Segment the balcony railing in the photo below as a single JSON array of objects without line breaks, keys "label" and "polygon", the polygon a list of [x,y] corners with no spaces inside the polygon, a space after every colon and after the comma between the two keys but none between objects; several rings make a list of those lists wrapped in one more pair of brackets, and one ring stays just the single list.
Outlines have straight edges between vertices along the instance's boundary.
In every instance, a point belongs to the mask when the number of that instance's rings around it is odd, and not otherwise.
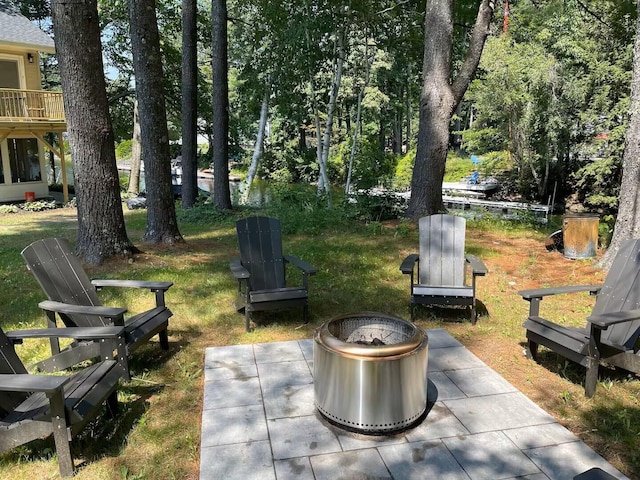
[{"label": "balcony railing", "polygon": [[25,90],[0,88],[0,121],[19,122],[35,122],[39,121],[54,122],[65,122],[65,118],[62,93],[39,90]]}]

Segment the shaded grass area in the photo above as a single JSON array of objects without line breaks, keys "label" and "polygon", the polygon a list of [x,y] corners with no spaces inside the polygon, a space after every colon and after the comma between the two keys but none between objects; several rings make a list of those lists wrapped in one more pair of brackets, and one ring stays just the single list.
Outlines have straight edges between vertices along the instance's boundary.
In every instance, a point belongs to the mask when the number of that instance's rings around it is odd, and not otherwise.
[{"label": "shaded grass area", "polygon": [[[418,249],[417,226],[407,221],[379,221],[356,216],[340,206],[330,212],[302,193],[292,192],[288,203],[275,202],[262,212],[247,209],[224,214],[204,205],[178,215],[185,243],[172,248],[142,244],[146,215],[145,211],[124,211],[130,239],[144,251],[132,263],[116,257],[100,267],[87,269],[91,278],[119,278],[174,281],[165,299],[174,314],[170,321],[170,351],[161,351],[156,341],[135,351],[132,360],[133,381],[119,389],[121,411],[114,420],[102,415],[73,444],[81,479],[196,479],[199,471],[200,420],[202,408],[204,351],[208,346],[279,341],[311,337],[315,328],[333,316],[361,310],[377,311],[408,318],[408,278],[398,271],[402,258]],[[467,311],[418,308],[417,324],[424,328],[446,328],[452,335],[631,478],[640,478],[640,407],[638,403],[640,384],[636,376],[604,370],[594,399],[583,398],[584,371],[543,349],[540,366],[523,357],[524,333],[522,325],[528,306],[516,293],[519,289],[575,283],[599,283],[604,277],[587,262],[570,262],[544,249],[543,241],[548,231],[496,220],[468,222],[468,251],[484,259],[491,273],[478,281],[478,297],[486,313],[474,328],[469,324]],[[310,325],[302,325],[300,309],[255,315],[256,330],[245,333],[243,316],[234,310],[236,287],[228,268],[229,259],[237,255],[235,219],[260,212],[280,217],[284,230],[285,252],[302,258],[318,267],[318,273],[310,279]],[[75,209],[0,216],[0,274],[4,288],[0,298],[3,330],[44,326],[44,317],[36,305],[44,299],[36,282],[23,264],[19,251],[36,238],[61,235],[74,243],[76,234]],[[24,445],[0,456],[0,478],[55,478],[58,471],[52,439]],[[589,313],[593,300],[587,294],[544,299],[542,314],[557,321],[580,324]],[[153,296],[140,291],[106,290],[99,292],[105,304],[126,306],[132,314],[153,305]],[[32,340],[17,348],[26,364],[47,355],[47,344]]]}]

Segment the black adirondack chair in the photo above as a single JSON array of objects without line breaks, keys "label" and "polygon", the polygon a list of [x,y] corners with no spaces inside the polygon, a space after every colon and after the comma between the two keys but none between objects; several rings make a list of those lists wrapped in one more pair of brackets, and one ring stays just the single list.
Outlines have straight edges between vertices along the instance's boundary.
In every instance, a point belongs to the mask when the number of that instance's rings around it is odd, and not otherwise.
[{"label": "black adirondack chair", "polygon": [[422,217],[419,221],[419,254],[412,254],[406,257],[399,268],[403,274],[410,275],[410,297],[411,319],[414,319],[416,304],[433,305],[456,305],[469,306],[471,311],[471,320],[474,325],[477,320],[476,297],[476,277],[487,275],[487,269],[483,262],[474,255],[465,255],[466,220],[462,217],[443,214]]},{"label": "black adirondack chair", "polygon": [[[588,398],[595,394],[600,362],[640,374],[640,353],[637,341],[640,335],[640,239],[632,239],[622,244],[602,285],[570,286],[519,291],[519,294],[530,303],[528,317],[524,324],[528,341],[528,352],[532,358],[536,360],[538,347],[542,345],[572,361],[586,367],[585,394]],[[595,305],[585,327],[581,328],[563,326],[540,317],[540,303],[545,296],[587,291],[596,296]]]},{"label": "black adirondack chair", "polygon": [[[113,416],[117,409],[117,386],[124,373],[124,367],[113,357],[114,343],[122,343],[124,327],[102,327],[98,328],[69,328],[29,330],[5,332],[0,329],[0,452],[7,451],[36,439],[45,438],[53,433],[61,477],[73,476],[74,466],[70,445],[71,440],[87,423],[98,415],[105,403]],[[68,337],[78,338],[98,340],[102,348],[101,360],[71,375],[30,375],[13,348],[25,338]]]},{"label": "black adirondack chair", "polygon": [[[68,327],[93,327],[113,325],[125,327],[124,340],[127,354],[120,360],[126,371],[125,377],[128,382],[130,378],[128,358],[134,350],[158,334],[161,349],[168,349],[168,320],[173,314],[165,304],[164,294],[173,284],[172,282],[123,280],[90,280],[83,268],[79,259],[73,252],[68,242],[64,239],[49,238],[33,242],[22,251],[22,255],[29,269],[33,273],[49,300],[38,304],[46,312],[49,328],[56,327],[58,317]],[[96,291],[103,287],[118,287],[146,289],[155,294],[155,307],[125,319],[126,308],[103,307]],[[63,370],[81,360],[97,357],[99,353],[99,344],[94,341],[76,341],[62,351],[56,338],[51,340],[52,357],[41,362],[37,366],[40,370],[50,372]]]},{"label": "black adirondack chair", "polygon": [[[239,220],[236,224],[237,236],[240,258],[233,259],[230,263],[231,272],[238,282],[238,296],[236,302],[237,311],[245,311],[246,330],[250,331],[251,312],[256,311],[293,308],[299,306],[303,307],[303,322],[308,323],[308,277],[316,273],[316,269],[311,265],[295,257],[283,254],[281,236],[281,225],[279,219],[264,217],[252,217]],[[286,266],[289,263],[302,271],[302,286],[287,286],[286,275]]]}]

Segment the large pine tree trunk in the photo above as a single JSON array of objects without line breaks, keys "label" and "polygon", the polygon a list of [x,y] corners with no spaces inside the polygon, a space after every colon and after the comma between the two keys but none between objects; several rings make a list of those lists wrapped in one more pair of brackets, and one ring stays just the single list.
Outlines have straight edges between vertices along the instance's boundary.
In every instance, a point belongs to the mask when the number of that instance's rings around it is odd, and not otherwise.
[{"label": "large pine tree trunk", "polygon": [[178,227],[171,181],[171,170],[168,133],[164,96],[163,73],[155,4],[155,0],[129,0],[129,11],[133,60],[141,133],[142,160],[145,168],[145,180],[147,203],[147,223],[144,240],[150,243],[162,243],[171,245],[182,240]]},{"label": "large pine tree trunk", "polygon": [[197,9],[196,0],[182,0],[182,99],[182,193],[182,208],[192,208],[198,196],[197,179],[197,79],[198,75],[197,58],[197,30],[196,17]]},{"label": "large pine tree trunk", "polygon": [[471,36],[464,61],[454,81],[450,83],[453,36],[453,19],[452,14],[453,0],[427,0],[425,15],[425,44],[423,62],[423,84],[420,103],[420,115],[416,156],[411,185],[412,190],[407,212],[408,216],[416,220],[422,216],[434,214],[444,210],[442,198],[442,184],[444,176],[449,137],[449,123],[458,104],[461,100],[476,70],[489,31],[489,27],[494,8],[494,0],[482,0]]},{"label": "large pine tree trunk", "polygon": [[212,69],[213,91],[212,108],[213,150],[212,159],[214,174],[213,203],[220,209],[224,210],[231,209],[231,203],[228,166],[228,127],[229,121],[227,43],[227,9],[226,0],[212,0],[211,7],[212,29]]},{"label": "large pine tree trunk", "polygon": [[119,180],[116,162],[113,130],[110,118],[105,84],[96,0],[81,0],[71,3],[60,0],[53,0],[51,5],[56,44],[68,131],[74,166],[74,177],[78,219],[77,254],[90,264],[97,265],[110,256],[130,254],[136,250],[127,236],[121,202]]},{"label": "large pine tree trunk", "polygon": [[637,2],[638,16],[636,23],[636,34],[634,46],[633,71],[629,109],[630,121],[626,136],[625,148],[623,155],[623,169],[618,211],[612,239],[610,246],[598,265],[605,270],[609,269],[620,246],[627,239],[640,237],[640,102],[640,0]]}]

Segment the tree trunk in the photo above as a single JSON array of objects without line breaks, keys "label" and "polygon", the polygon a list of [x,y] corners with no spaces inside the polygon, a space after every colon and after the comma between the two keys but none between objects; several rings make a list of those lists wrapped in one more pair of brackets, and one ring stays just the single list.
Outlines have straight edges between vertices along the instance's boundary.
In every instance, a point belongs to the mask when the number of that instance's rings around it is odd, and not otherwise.
[{"label": "tree trunk", "polygon": [[259,160],[262,155],[264,143],[264,138],[267,120],[268,119],[269,97],[269,86],[265,84],[265,92],[262,102],[258,130],[256,136],[256,142],[255,144],[251,162],[246,179],[242,188],[244,201],[248,198],[249,192],[257,171]]},{"label": "tree trunk", "polygon": [[323,188],[324,192],[327,196],[328,207],[332,209],[332,202],[330,186],[327,172],[328,160],[334,116],[338,93],[340,88],[344,58],[344,30],[340,30],[338,34],[336,49],[335,69],[330,91],[329,101],[327,107],[327,116],[322,143],[322,150],[321,171],[323,171],[323,182],[319,184],[319,188]]},{"label": "tree trunk", "polygon": [[171,181],[171,170],[164,90],[162,62],[157,24],[155,0],[128,0],[134,72],[139,113],[142,155],[145,171],[145,178],[147,205],[147,225],[143,240],[150,243],[162,243],[170,245],[182,240],[178,227]]},{"label": "tree trunk", "polygon": [[411,64],[409,64],[407,68],[408,73],[407,78],[407,83],[405,91],[406,93],[406,133],[406,147],[404,153],[408,153],[411,147],[411,137],[412,133],[411,122],[412,118],[411,91],[412,76],[411,69]]},{"label": "tree trunk", "polygon": [[483,0],[479,8],[469,45],[464,61],[456,78],[450,83],[453,34],[452,0],[427,0],[425,15],[425,43],[423,63],[423,84],[420,103],[420,115],[416,156],[411,185],[412,190],[407,212],[408,216],[416,220],[423,216],[435,214],[444,210],[442,198],[442,184],[444,176],[449,136],[449,123],[458,104],[461,100],[477,68],[485,41],[489,33],[489,27],[495,4],[492,0]]},{"label": "tree trunk", "polygon": [[128,193],[138,195],[140,192],[140,180],[142,156],[140,133],[140,126],[138,110],[138,104],[137,100],[134,100],[133,129],[132,141],[131,162],[130,179],[129,177]]},{"label": "tree trunk", "polygon": [[229,121],[227,43],[227,9],[226,0],[212,0],[211,7],[212,29],[212,69],[213,91],[212,107],[213,119],[212,124],[213,134],[213,155],[212,153],[214,175],[213,202],[219,209],[224,210],[232,209],[231,203],[228,168],[228,125]]},{"label": "tree trunk", "polygon": [[110,118],[105,84],[97,6],[96,0],[84,0],[71,3],[60,0],[53,0],[51,5],[53,22],[69,138],[74,164],[74,178],[77,203],[78,229],[76,250],[79,256],[91,265],[97,265],[110,256],[119,255],[129,255],[137,250],[127,237],[121,201],[119,180],[116,162],[113,130]]},{"label": "tree trunk", "polygon": [[306,130],[304,126],[302,126],[298,128],[298,149],[301,154],[305,154],[307,149],[306,138]]},{"label": "tree trunk", "polygon": [[197,177],[197,80],[198,76],[197,57],[197,28],[196,19],[197,9],[196,0],[182,0],[182,110],[181,114],[182,130],[182,149],[181,154],[182,180],[181,184],[182,208],[187,209],[193,207],[198,196]]},{"label": "tree trunk", "polygon": [[364,95],[364,93],[369,83],[371,65],[374,59],[374,55],[369,56],[369,46],[368,39],[365,35],[365,62],[364,83],[358,93],[357,101],[355,126],[353,132],[352,146],[349,160],[347,177],[345,187],[345,194],[349,194],[351,183],[352,172],[354,159],[357,148],[358,137],[361,129],[361,120],[362,102]]},{"label": "tree trunk", "polygon": [[400,154],[402,151],[402,145],[403,137],[402,139],[403,131],[403,112],[401,107],[397,106],[394,109],[394,120],[393,143],[393,154]]},{"label": "tree trunk", "polygon": [[626,136],[625,148],[623,155],[623,168],[618,213],[611,242],[607,251],[597,265],[604,270],[609,269],[621,244],[626,240],[640,236],[640,0],[636,4],[639,14],[636,22],[636,34],[634,46],[633,69],[629,109],[630,121]]},{"label": "tree trunk", "polygon": [[314,116],[314,122],[316,137],[316,159],[319,167],[318,190],[319,192],[324,188],[325,178],[328,183],[328,178],[323,162],[323,145],[322,132],[318,102],[316,97],[315,86],[313,79],[310,79],[310,89],[312,101],[312,105]]},{"label": "tree trunk", "polygon": [[348,166],[348,170],[347,177],[345,185],[345,194],[349,194],[351,186],[351,180],[354,160],[357,149],[357,144],[360,127],[361,119],[361,109],[363,93],[365,88],[364,85],[360,90],[358,94],[357,101],[356,120],[355,127],[353,131],[352,146]]}]

